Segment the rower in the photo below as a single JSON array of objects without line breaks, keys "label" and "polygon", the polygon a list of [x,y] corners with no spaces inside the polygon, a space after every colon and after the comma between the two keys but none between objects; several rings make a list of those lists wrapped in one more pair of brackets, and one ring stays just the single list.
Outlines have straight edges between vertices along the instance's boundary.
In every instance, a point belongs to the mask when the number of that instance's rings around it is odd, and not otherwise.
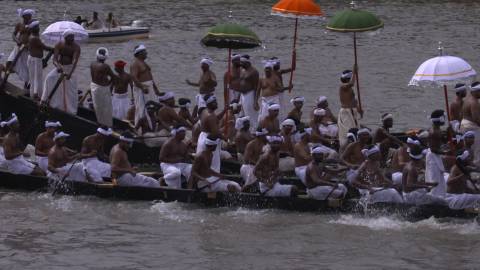
[{"label": "rower", "polygon": [[298,133],[300,138],[300,141],[296,143],[294,147],[295,169],[295,173],[298,178],[305,184],[305,180],[307,165],[312,161],[312,157],[311,157],[309,144],[310,142],[310,135],[312,131],[311,128],[300,129]]},{"label": "rower", "polygon": [[294,139],[294,135],[296,131],[295,121],[291,119],[285,119],[281,125],[281,131],[279,135],[283,138],[283,142],[280,149],[279,168],[282,172],[294,171],[295,167],[294,150],[294,146],[295,142]]},{"label": "rower", "polygon": [[[393,155],[391,164],[392,176],[392,180],[396,185],[400,185],[402,182],[402,172],[407,164],[411,161],[410,151],[420,152],[423,151],[423,148],[420,141],[417,136],[408,136],[406,144],[402,144],[398,149]],[[423,165],[425,165],[423,158],[422,160]],[[422,158],[424,157],[424,154],[422,154]],[[414,154],[417,155],[419,154]]]},{"label": "rower", "polygon": [[119,138],[119,142],[112,148],[110,154],[111,174],[112,178],[116,178],[116,184],[120,186],[137,186],[153,188],[159,188],[160,186],[159,182],[156,179],[142,175],[137,172],[137,168],[131,166],[128,157],[128,151],[132,146],[134,141],[133,136],[129,133],[123,133]]},{"label": "rower", "polygon": [[297,192],[296,186],[290,185],[283,185],[278,182],[280,177],[279,162],[279,152],[281,145],[283,142],[283,138],[277,135],[267,136],[269,148],[267,152],[261,155],[256,164],[254,170],[254,174],[257,178],[259,182],[259,188],[261,195],[269,197],[292,197],[296,196]]},{"label": "rower", "polygon": [[237,155],[238,160],[241,162],[243,161],[243,155],[244,155],[247,144],[254,139],[250,131],[250,120],[248,116],[244,116],[236,119],[235,128],[237,131],[235,137],[235,143]]},{"label": "rower", "polygon": [[[233,143],[235,139],[236,131],[237,130],[235,126],[236,122],[236,120],[241,111],[241,106],[238,102],[234,101],[232,101],[228,107],[228,113],[225,113],[223,117],[220,121],[220,130],[222,134],[225,134],[225,130],[227,126],[227,132],[228,130],[226,137],[227,141],[229,144]],[[225,125],[225,121],[227,125],[226,127]]]},{"label": "rower", "polygon": [[173,92],[167,92],[159,96],[159,100],[162,105],[157,114],[157,118],[161,124],[165,127],[171,127],[175,126],[180,125],[190,128],[192,127],[187,121],[178,115],[178,114],[175,110],[175,96]]},{"label": "rower", "polygon": [[40,176],[44,176],[45,175],[39,167],[27,161],[24,157],[24,151],[25,147],[21,143],[19,131],[20,127],[17,116],[13,113],[8,121],[3,122],[3,126],[7,126],[9,130],[8,134],[4,138],[3,142],[3,146],[5,161],[5,165],[8,171],[13,174],[28,174]]},{"label": "rower", "polygon": [[294,120],[297,127],[298,128],[301,122],[302,116],[302,110],[305,100],[305,98],[300,96],[298,96],[291,99],[290,102],[293,106],[293,109],[288,113],[287,118]]},{"label": "rower", "polygon": [[325,116],[329,122],[337,123],[338,122],[336,117],[335,116],[332,112],[329,106],[328,100],[326,96],[322,96],[318,97],[316,102],[316,106],[311,112],[311,117],[312,119],[315,109],[323,109],[326,111],[326,115]]},{"label": "rower", "polygon": [[54,48],[54,52],[53,63],[55,68],[49,72],[45,79],[44,87],[41,100],[44,103],[46,103],[53,90],[58,81],[62,80],[61,84],[57,88],[50,101],[49,106],[73,114],[77,114],[78,104],[77,82],[73,74],[75,72],[81,52],[80,46],[75,41],[74,32],[70,29],[68,29],[63,32],[63,38],[64,40],[57,43]]},{"label": "rower", "polygon": [[134,129],[138,132],[136,133],[143,135],[147,133],[157,132],[160,128],[157,119],[157,112],[160,108],[161,105],[153,101],[148,101],[145,106],[147,113],[140,119]]},{"label": "rower", "polygon": [[317,143],[321,143],[326,146],[332,149],[337,149],[338,143],[337,144],[338,136],[338,127],[335,123],[328,121],[328,118],[326,116],[326,110],[322,109],[316,109],[314,112],[314,117],[310,122],[310,126],[312,129],[312,142]]},{"label": "rower", "polygon": [[90,85],[93,103],[97,121],[100,124],[111,128],[113,124],[112,109],[112,101],[110,89],[113,81],[116,76],[111,69],[109,65],[105,63],[109,55],[108,50],[103,47],[99,47],[96,52],[96,61],[91,63],[90,68],[92,81]]},{"label": "rower", "polygon": [[71,181],[86,182],[88,178],[82,164],[78,162],[83,156],[82,154],[72,154],[71,150],[65,146],[66,140],[70,135],[61,131],[55,133],[54,137],[54,141],[55,145],[49,150],[48,157],[48,171],[47,176],[51,179],[53,179],[57,181],[61,181],[66,179]]},{"label": "rower", "polygon": [[112,12],[109,12],[107,16],[107,18],[105,22],[107,24],[108,28],[115,28],[119,26],[119,23],[115,20]]},{"label": "rower", "polygon": [[199,88],[199,94],[196,95],[196,106],[194,109],[193,114],[196,118],[198,109],[199,105],[205,105],[204,96],[208,94],[214,94],[217,83],[215,74],[210,68],[213,63],[213,61],[209,58],[206,57],[201,59],[200,64],[201,69],[202,73],[198,82],[196,83],[190,81],[190,80],[186,79],[186,83],[191,86]]},{"label": "rower", "polygon": [[[258,122],[261,122],[264,118],[268,116],[268,110],[269,104],[275,103],[280,105],[280,99],[280,94],[285,90],[282,86],[280,78],[273,73],[273,67],[274,63],[270,61],[266,61],[264,65],[265,78],[260,79],[259,82],[256,96],[261,96],[261,105],[259,114],[258,118]],[[283,109],[280,107],[279,115],[282,120],[283,118]]]},{"label": "rower", "polygon": [[396,203],[403,203],[403,198],[393,187],[393,183],[383,175],[380,165],[381,156],[379,146],[372,145],[365,149],[362,149],[362,153],[366,160],[361,165],[357,172],[357,175],[352,183],[352,185],[358,189],[362,197],[366,199],[371,203],[385,202]]},{"label": "rower", "polygon": [[267,129],[258,128],[255,132],[255,138],[246,145],[243,157],[243,163],[240,169],[240,174],[244,182],[242,190],[246,189],[253,184],[256,183],[257,179],[254,173],[255,164],[259,159],[263,151],[263,149],[267,143],[266,137],[268,133]]},{"label": "rower", "polygon": [[198,120],[196,117],[193,117],[190,111],[190,107],[191,103],[190,99],[184,98],[179,98],[178,101],[178,108],[179,106],[178,116],[180,117],[190,125],[193,127]]},{"label": "rower", "polygon": [[37,101],[39,100],[42,95],[43,89],[43,61],[44,51],[53,51],[53,48],[45,45],[40,38],[40,32],[39,21],[34,20],[27,27],[31,34],[29,38],[28,45],[29,56],[28,57],[27,64],[29,73],[30,91],[30,97]]},{"label": "rower", "polygon": [[464,145],[463,150],[465,150],[469,151],[470,157],[469,156],[469,161],[471,161],[475,160],[475,154],[473,150],[473,148],[475,141],[475,132],[471,131],[468,131],[463,134],[463,139]]},{"label": "rower", "polygon": [[35,146],[35,152],[36,160],[40,169],[47,174],[48,168],[48,155],[49,151],[54,145],[54,135],[62,125],[59,121],[54,122],[52,121],[45,121],[45,127],[46,131],[38,135],[36,139]]},{"label": "rower", "polygon": [[464,151],[461,155],[458,155],[456,159],[456,164],[452,168],[449,175],[447,183],[447,189],[446,200],[448,204],[449,208],[454,209],[477,208],[480,204],[480,192],[475,183],[471,178],[470,174],[471,170],[467,167],[469,162],[468,160],[470,156],[468,151]]},{"label": "rower", "polygon": [[213,169],[214,165],[213,164],[215,156],[215,152],[220,148],[220,138],[209,135],[201,142],[205,145],[202,150],[195,158],[191,172],[191,176],[189,180],[189,188],[197,187],[197,189],[203,192],[240,192],[241,188],[239,184],[233,181],[226,180],[227,176],[224,175]]},{"label": "rower", "polygon": [[339,172],[338,170],[331,170],[326,167],[323,163],[325,159],[329,154],[329,150],[323,146],[317,146],[311,149],[311,154],[313,159],[307,166],[305,174],[305,184],[307,188],[307,193],[309,197],[318,200],[325,200],[331,198],[337,199],[345,197],[347,192],[347,188],[343,184],[332,181],[332,174],[335,174]]},{"label": "rower", "polygon": [[[228,102],[236,101],[240,101],[240,90],[241,80],[242,66],[240,60],[242,55],[238,54],[233,54],[231,60],[231,64],[232,64],[230,72],[230,77],[228,81],[228,69],[224,74],[224,93],[229,92],[229,98]],[[198,100],[197,103],[198,106]]]},{"label": "rower", "polygon": [[357,133],[357,141],[348,145],[344,152],[341,154],[340,158],[343,163],[351,169],[347,174],[347,180],[351,183],[354,179],[358,171],[356,171],[359,167],[365,160],[365,156],[361,151],[370,144],[372,140],[371,131],[367,128],[361,128]]},{"label": "rower", "polygon": [[127,63],[121,60],[119,60],[114,63],[114,69],[117,74],[113,78],[111,86],[112,96],[112,116],[118,119],[123,120],[127,118],[128,109],[134,104],[133,97],[131,101],[129,101],[129,97],[128,90],[129,88],[133,90],[133,83],[132,76],[126,72],[125,72],[124,68]]},{"label": "rower", "polygon": [[403,145],[403,143],[399,139],[394,136],[390,134],[390,130],[393,126],[393,115],[389,113],[386,113],[381,116],[381,120],[382,126],[377,129],[373,137],[373,144],[379,144],[382,156],[382,167],[387,167],[387,161],[391,155],[392,152],[391,149]]},{"label": "rower", "polygon": [[134,55],[135,59],[130,68],[130,73],[132,77],[134,84],[134,90],[135,114],[135,126],[140,119],[146,114],[145,109],[145,104],[149,101],[157,101],[158,97],[160,93],[155,82],[154,83],[152,72],[150,67],[145,61],[147,58],[147,52],[146,47],[142,44],[135,46],[134,51]]},{"label": "rower", "polygon": [[355,84],[356,76],[357,72],[357,66],[354,64],[353,71],[349,70],[345,70],[342,74],[340,79],[342,84],[339,89],[339,92],[341,108],[339,112],[338,119],[339,135],[340,147],[343,149],[346,142],[346,135],[350,128],[359,128],[359,125],[357,113],[360,114],[360,117],[363,117],[363,112],[358,105],[353,88]]},{"label": "rower", "polygon": [[172,137],[165,142],[161,149],[159,154],[160,166],[164,176],[163,177],[167,185],[170,187],[179,189],[182,188],[182,184],[187,182],[190,177],[192,166],[187,144],[184,143],[187,128],[183,126],[179,125],[171,129]]},{"label": "rower", "polygon": [[[475,137],[480,138],[480,116],[477,111],[480,111],[480,104],[478,100],[480,97],[480,82],[474,82],[471,86],[470,93],[465,100],[462,110],[463,118],[461,122],[460,129],[461,132],[464,133],[468,131],[472,131],[475,132]],[[480,166],[480,139],[477,139],[473,147],[473,151],[474,157],[473,161],[476,166]]]},{"label": "rower", "polygon": [[280,131],[280,126],[278,117],[280,109],[280,105],[276,103],[275,103],[268,105],[268,114],[263,120],[259,122],[259,127],[267,129],[269,132],[269,134],[278,134]]},{"label": "rower", "polygon": [[99,29],[102,29],[104,26],[103,22],[98,18],[98,12],[93,12],[93,16],[91,21],[86,23],[88,24],[85,26],[89,27],[87,28],[93,30]]},{"label": "rower", "polygon": [[110,137],[113,133],[112,129],[104,126],[97,128],[97,132],[95,134],[88,136],[83,140],[81,152],[83,157],[82,163],[86,171],[91,178],[95,182],[103,182],[104,178],[111,178],[111,168],[110,164],[104,161],[109,161],[104,150],[105,141]]},{"label": "rower", "polygon": [[258,112],[259,108],[257,91],[259,83],[259,74],[257,70],[253,67],[250,61],[250,56],[246,55],[242,55],[240,59],[240,63],[244,70],[241,75],[240,84],[240,102],[242,106],[242,116],[249,116],[251,123],[251,128],[253,131],[257,127],[258,121]]},{"label": "rower", "polygon": [[285,74],[290,73],[294,71],[296,67],[296,53],[294,50],[293,60],[291,68],[281,69],[281,63],[278,57],[272,57],[271,56],[270,61],[272,61],[274,65],[273,68],[274,73],[279,77],[283,87],[284,83],[283,82],[283,74]]},{"label": "rower", "polygon": [[460,124],[463,118],[463,113],[462,109],[464,102],[464,98],[466,97],[467,93],[467,89],[465,84],[461,83],[455,85],[455,89],[456,97],[454,101],[450,104],[450,125],[455,133],[460,131]]},{"label": "rower", "polygon": [[[18,22],[15,26],[14,30],[12,34],[12,38],[16,45],[9,56],[7,60],[6,65],[7,70],[11,69],[19,76],[20,80],[24,82],[24,88],[28,89],[29,78],[27,61],[28,61],[28,49],[21,50],[23,47],[28,46],[30,31],[28,27],[32,22],[32,18],[35,13],[35,11],[31,9],[27,9],[23,10],[20,9],[18,13],[21,18],[22,18],[22,22]],[[13,62],[19,53],[21,53],[16,62],[12,68]]]}]

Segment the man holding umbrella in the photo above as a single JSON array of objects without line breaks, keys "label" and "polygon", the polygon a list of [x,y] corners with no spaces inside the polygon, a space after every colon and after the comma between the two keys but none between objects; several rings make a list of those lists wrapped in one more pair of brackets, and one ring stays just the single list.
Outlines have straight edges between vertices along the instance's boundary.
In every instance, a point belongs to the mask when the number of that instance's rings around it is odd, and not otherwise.
[{"label": "man holding umbrella", "polygon": [[359,128],[357,112],[363,117],[363,111],[358,105],[353,88],[355,84],[356,77],[357,71],[357,66],[354,64],[353,71],[349,70],[345,70],[341,75],[340,79],[342,84],[339,89],[339,94],[341,107],[339,113],[338,117],[339,137],[340,147],[343,148],[347,141],[347,135],[348,131],[352,128]]}]

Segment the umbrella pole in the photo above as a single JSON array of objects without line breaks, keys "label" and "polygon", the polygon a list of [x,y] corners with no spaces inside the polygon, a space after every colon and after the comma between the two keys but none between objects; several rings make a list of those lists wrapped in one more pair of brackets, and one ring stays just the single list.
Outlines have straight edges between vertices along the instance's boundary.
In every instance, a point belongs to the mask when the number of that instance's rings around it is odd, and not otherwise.
[{"label": "umbrella pole", "polygon": [[225,138],[228,138],[228,129],[229,113],[228,109],[229,103],[229,95],[231,72],[231,48],[229,48],[228,51],[228,55],[227,74],[227,88],[224,93],[224,105],[225,111],[224,124],[224,134]]},{"label": "umbrella pole", "polygon": [[444,85],[444,91],[445,101],[447,116],[449,122],[451,121],[451,117],[449,107],[448,94],[447,90],[447,86],[445,85]]},{"label": "umbrella pole", "polygon": [[361,111],[362,109],[361,97],[360,92],[359,77],[358,70],[358,66],[357,47],[356,34],[354,31],[354,54],[355,66],[357,67],[356,74],[356,84],[358,100],[358,106]]},{"label": "umbrella pole", "polygon": [[[295,60],[295,54],[296,46],[297,36],[298,22],[298,18],[296,18],[295,21],[294,39],[293,45],[292,56],[292,66]],[[290,86],[289,93],[292,91],[292,86],[294,70],[292,68],[291,74],[290,72],[289,88]]]}]

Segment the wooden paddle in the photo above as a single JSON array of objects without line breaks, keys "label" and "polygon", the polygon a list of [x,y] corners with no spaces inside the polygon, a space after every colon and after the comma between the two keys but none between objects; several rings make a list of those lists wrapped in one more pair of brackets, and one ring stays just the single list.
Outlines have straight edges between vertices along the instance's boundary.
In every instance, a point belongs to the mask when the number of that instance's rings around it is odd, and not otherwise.
[{"label": "wooden paddle", "polygon": [[56,92],[60,85],[63,81],[66,76],[64,73],[62,73],[55,84],[51,92],[48,96],[47,100],[45,102],[45,107],[49,107],[49,104],[53,96]]},{"label": "wooden paddle", "polygon": [[54,53],[53,49],[52,51],[49,51],[45,58],[42,59],[42,67],[45,68],[48,66],[48,62]]},{"label": "wooden paddle", "polygon": [[65,175],[60,181],[55,184],[55,187],[52,193],[52,197],[53,196],[57,193],[59,185],[63,185],[66,179],[69,175],[74,166],[77,162],[81,160],[79,157],[72,162],[72,164],[69,169]]},{"label": "wooden paddle", "polygon": [[0,92],[3,92],[10,74],[11,74],[19,58],[23,52],[25,49],[26,51],[26,46],[24,45],[23,44],[20,48],[19,52],[17,54],[9,67],[5,73],[5,77],[4,77],[2,82],[0,85]]}]

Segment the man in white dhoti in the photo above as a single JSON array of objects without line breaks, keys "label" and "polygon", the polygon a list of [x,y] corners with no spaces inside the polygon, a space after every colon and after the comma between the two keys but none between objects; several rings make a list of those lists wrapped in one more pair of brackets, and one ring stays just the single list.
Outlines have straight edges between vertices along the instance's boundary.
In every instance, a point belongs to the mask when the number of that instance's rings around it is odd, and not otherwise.
[{"label": "man in white dhoti", "polygon": [[257,92],[261,94],[261,105],[259,114],[258,118],[258,122],[261,122],[268,114],[268,109],[269,105],[275,103],[280,105],[279,116],[280,119],[284,119],[286,107],[281,106],[280,94],[285,90],[289,88],[283,88],[280,78],[273,73],[273,69],[274,63],[270,61],[266,61],[264,65],[265,78],[260,79]]},{"label": "man in white dhoti", "polygon": [[468,167],[469,159],[471,158],[468,151],[464,151],[461,155],[457,156],[456,163],[452,168],[447,183],[447,188],[446,201],[448,202],[448,206],[452,209],[458,209],[473,208],[480,207],[480,190],[476,187],[476,183],[473,182],[470,176],[470,170]]},{"label": "man in white dhoti", "polygon": [[268,130],[264,129],[258,128],[255,134],[255,138],[246,145],[243,157],[243,163],[240,169],[240,174],[244,182],[242,190],[245,190],[250,187],[258,181],[254,173],[254,170],[256,163],[259,159],[263,151],[264,146],[267,144],[266,136],[268,135]]},{"label": "man in white dhoti", "polygon": [[96,133],[85,138],[82,143],[82,147],[81,152],[83,156],[82,165],[83,163],[84,168],[92,181],[97,182],[103,182],[105,178],[111,178],[111,168],[110,164],[106,162],[108,159],[104,150],[105,140],[114,133],[111,128],[99,127]]},{"label": "man in white dhoti", "polygon": [[96,52],[96,61],[91,63],[90,68],[92,81],[90,86],[94,108],[97,120],[99,124],[109,127],[113,127],[112,104],[111,92],[110,90],[112,82],[116,77],[109,65],[105,63],[109,55],[108,50],[103,47],[99,47]]},{"label": "man in white dhoti", "polygon": [[202,72],[200,78],[197,83],[190,82],[187,78],[186,82],[188,85],[199,88],[199,94],[196,95],[196,105],[193,112],[194,117],[197,117],[198,108],[205,105],[204,99],[205,95],[210,94],[214,94],[217,83],[215,74],[210,68],[213,62],[209,57],[205,57],[201,59],[200,64]]},{"label": "man in white dhoti", "polygon": [[35,20],[30,23],[28,27],[31,33],[28,44],[29,50],[29,54],[27,63],[28,67],[29,74],[30,90],[30,97],[35,100],[39,100],[42,95],[43,89],[43,61],[44,51],[51,51],[54,49],[48,46],[47,46],[41,41],[40,36],[40,31],[39,22]]},{"label": "man in white dhoti", "polygon": [[251,131],[253,132],[257,128],[258,122],[258,115],[259,107],[258,100],[259,96],[257,92],[259,81],[259,73],[251,64],[249,55],[241,55],[240,62],[244,70],[241,75],[240,86],[240,101],[242,108],[241,116],[249,116],[251,121]]},{"label": "man in white dhoti", "polygon": [[466,97],[467,93],[467,87],[464,83],[460,83],[455,85],[456,98],[455,99],[450,105],[449,110],[450,108],[450,125],[455,133],[459,133],[460,131],[460,125],[463,118],[463,110],[464,98]]},{"label": "man in white dhoti", "polygon": [[131,88],[133,92],[133,85],[132,76],[126,72],[125,72],[124,68],[127,63],[121,60],[117,60],[114,64],[117,75],[114,79],[112,86],[112,113],[113,117],[118,119],[123,120],[127,118],[128,111],[130,107],[134,105],[133,96],[131,97],[132,99],[129,98],[128,88]]},{"label": "man in white dhoti", "polygon": [[135,46],[134,55],[135,59],[130,68],[130,73],[132,77],[134,84],[134,91],[135,113],[135,126],[141,118],[146,114],[145,108],[145,104],[149,101],[157,101],[160,93],[156,84],[154,81],[151,69],[149,65],[145,61],[147,58],[147,52],[146,47],[142,44]]},{"label": "man in white dhoti", "polygon": [[137,172],[136,168],[132,167],[129,161],[127,152],[131,147],[134,141],[132,136],[128,133],[123,133],[119,139],[119,143],[115,145],[112,149],[110,153],[110,157],[111,171],[112,178],[116,179],[116,184],[120,186],[138,186],[154,188],[159,188],[160,186],[159,182],[156,179],[139,174]]},{"label": "man in white dhoti", "polygon": [[474,157],[473,163],[478,167],[480,164],[480,116],[478,113],[480,110],[480,104],[478,100],[480,97],[480,82],[476,82],[471,85],[470,95],[468,95],[463,106],[462,112],[463,114],[463,118],[461,122],[460,129],[461,132],[464,133],[468,131],[473,131],[475,134],[475,142],[473,147]]},{"label": "man in white dhoti", "polygon": [[229,95],[229,99],[228,101],[229,105],[232,101],[239,101],[241,92],[241,78],[242,68],[240,60],[242,56],[239,54],[233,54],[231,58],[231,64],[230,77],[228,81],[228,69],[224,74],[224,94],[228,91]]},{"label": "man in white dhoti", "polygon": [[63,132],[57,132],[54,136],[54,140],[55,144],[50,150],[48,156],[48,171],[47,176],[51,179],[58,181],[69,180],[71,181],[86,182],[88,177],[84,170],[83,165],[78,161],[82,158],[81,154],[72,154],[71,150],[64,146],[67,138],[71,135]]},{"label": "man in white dhoti", "polygon": [[342,83],[339,89],[340,102],[341,106],[338,117],[339,138],[341,150],[346,145],[347,139],[346,135],[351,128],[359,128],[360,126],[358,120],[357,111],[362,118],[364,112],[358,107],[358,103],[355,97],[355,94],[353,88],[355,83],[356,77],[357,68],[355,64],[353,71],[349,70],[345,70],[342,74],[340,79]]},{"label": "man in white dhoti", "polygon": [[172,137],[166,141],[166,143],[162,146],[159,157],[161,169],[163,173],[165,182],[169,187],[180,189],[185,182],[185,185],[190,177],[192,166],[189,156],[188,147],[184,142],[187,129],[183,126],[178,126],[171,129]]},{"label": "man in white dhoti", "polygon": [[43,172],[48,173],[48,155],[49,151],[54,145],[54,136],[58,129],[62,126],[60,122],[56,121],[57,122],[51,121],[45,121],[45,127],[46,131],[38,135],[35,144],[35,156],[39,167]]},{"label": "man in white dhoti", "polygon": [[295,167],[294,153],[295,135],[296,129],[295,122],[291,119],[285,119],[281,124],[281,130],[280,135],[283,139],[283,142],[280,151],[279,167],[281,172],[289,172],[294,171]]},{"label": "man in white dhoti", "polygon": [[306,184],[305,181],[307,165],[311,162],[312,158],[310,151],[310,145],[309,147],[310,140],[311,128],[307,128],[299,130],[298,134],[300,141],[294,145],[294,149],[295,169],[295,173],[297,177],[301,180],[303,184]]},{"label": "man in white dhoti", "polygon": [[[294,71],[296,67],[296,54],[294,50],[294,53],[293,60],[291,68],[287,68],[281,69],[281,62],[279,58],[275,57],[271,57],[270,60],[274,64],[273,67],[273,73],[278,77],[279,77],[282,87],[286,85],[284,84],[283,79],[283,74],[285,74],[290,73]],[[279,96],[280,96],[279,103],[282,108],[284,108],[280,115],[281,119],[286,118],[290,118],[295,120],[296,122],[296,118],[293,118],[289,116],[284,116],[286,115],[282,114],[286,112],[286,108],[288,105],[287,93],[284,91],[282,92],[281,92]],[[288,85],[285,89],[289,89],[293,88],[293,85]]]},{"label": "man in white dhoti", "polygon": [[[64,41],[61,41],[55,45],[53,63],[55,68],[49,72],[45,80],[41,101],[45,104],[57,109],[73,114],[77,114],[78,104],[77,82],[73,75],[76,69],[81,52],[80,46],[75,42],[73,30],[68,29],[63,32]],[[53,88],[59,83],[57,89]]]},{"label": "man in white dhoti", "polygon": [[305,100],[305,98],[301,96],[298,96],[291,99],[290,102],[293,106],[292,110],[287,114],[287,118],[294,120],[297,127],[298,129],[300,126],[300,124],[302,120],[302,114],[303,114],[302,110]]}]

